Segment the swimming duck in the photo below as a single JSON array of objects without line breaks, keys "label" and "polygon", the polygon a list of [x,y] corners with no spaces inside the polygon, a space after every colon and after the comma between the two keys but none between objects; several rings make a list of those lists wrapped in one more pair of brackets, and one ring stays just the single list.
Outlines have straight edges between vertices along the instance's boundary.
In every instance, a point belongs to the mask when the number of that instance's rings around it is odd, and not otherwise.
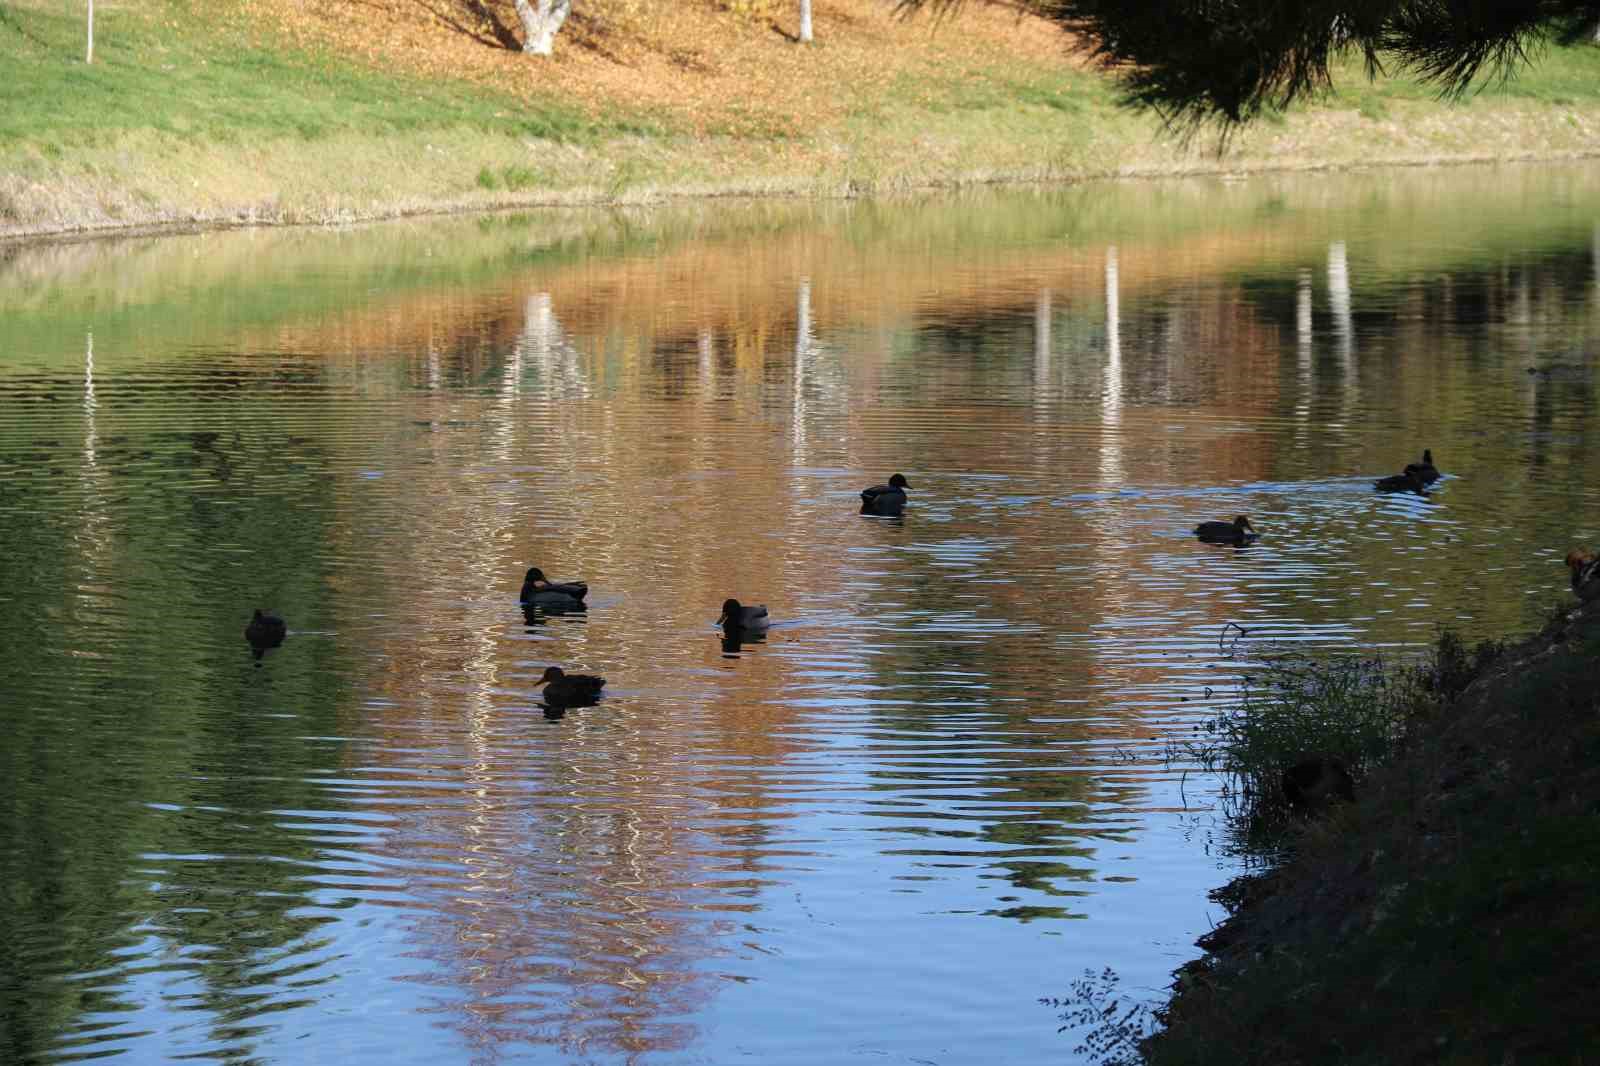
[{"label": "swimming duck", "polygon": [[1565,562],[1571,571],[1571,587],[1581,601],[1586,602],[1600,597],[1600,557],[1590,551],[1575,549],[1566,556]]},{"label": "swimming duck", "polygon": [[1259,536],[1246,516],[1238,515],[1233,522],[1215,521],[1202,522],[1193,531],[1199,540],[1209,543],[1240,545],[1248,544]]},{"label": "swimming duck", "polygon": [[584,600],[587,593],[587,584],[581,581],[565,582],[553,582],[547,579],[543,571],[537,567],[532,567],[527,571],[520,595],[520,602],[524,605],[531,605],[549,609],[581,610],[586,607]]},{"label": "swimming duck", "polygon": [[739,630],[750,632],[765,630],[769,624],[768,611],[765,605],[744,606],[737,599],[729,598],[724,602],[717,624],[728,630]]},{"label": "swimming duck", "polygon": [[1280,779],[1284,797],[1292,809],[1301,813],[1316,813],[1340,801],[1349,802],[1354,801],[1354,782],[1344,763],[1336,758],[1317,756],[1300,761],[1284,770]]},{"label": "swimming duck", "polygon": [[1439,479],[1441,475],[1439,470],[1435,466],[1431,454],[1431,449],[1424,449],[1421,463],[1410,463],[1405,466],[1404,473],[1409,474],[1415,472],[1424,484],[1430,484]]},{"label": "swimming duck", "polygon": [[863,490],[860,495],[862,501],[860,513],[864,515],[889,516],[900,516],[907,502],[906,489],[910,487],[906,479],[902,474],[896,473],[890,478],[888,483],[871,486]]},{"label": "swimming duck", "polygon": [[1374,489],[1379,492],[1388,493],[1409,491],[1426,497],[1426,482],[1417,463],[1407,467],[1403,473],[1382,478],[1374,481]]},{"label": "swimming duck", "polygon": [[286,623],[282,618],[267,614],[257,607],[252,619],[247,625],[244,631],[245,638],[252,648],[254,657],[259,661],[268,649],[275,648],[283,643],[287,630]]},{"label": "swimming duck", "polygon": [[561,667],[549,666],[537,684],[544,686],[544,700],[548,705],[564,707],[593,705],[597,700],[606,681],[602,677],[580,674],[566,675]]}]

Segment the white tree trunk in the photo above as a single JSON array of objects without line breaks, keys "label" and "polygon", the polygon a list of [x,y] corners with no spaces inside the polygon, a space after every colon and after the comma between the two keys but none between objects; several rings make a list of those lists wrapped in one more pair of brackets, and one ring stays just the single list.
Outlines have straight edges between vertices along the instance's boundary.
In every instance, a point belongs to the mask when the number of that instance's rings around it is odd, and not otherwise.
[{"label": "white tree trunk", "polygon": [[801,43],[810,43],[813,39],[812,16],[812,5],[811,0],[800,0],[800,17],[798,38]]},{"label": "white tree trunk", "polygon": [[87,25],[86,64],[92,64],[93,60],[94,40],[94,0],[88,0]]},{"label": "white tree trunk", "polygon": [[525,32],[523,51],[528,54],[548,56],[552,54],[554,39],[571,12],[571,0],[514,0],[516,10]]}]

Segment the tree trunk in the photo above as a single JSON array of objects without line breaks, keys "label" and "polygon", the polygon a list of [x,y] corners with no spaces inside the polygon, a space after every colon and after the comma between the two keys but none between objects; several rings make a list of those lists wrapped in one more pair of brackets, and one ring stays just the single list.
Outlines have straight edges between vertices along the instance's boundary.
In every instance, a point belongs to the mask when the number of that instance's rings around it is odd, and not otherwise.
[{"label": "tree trunk", "polygon": [[811,0],[800,0],[800,17],[798,38],[801,43],[810,43],[813,39],[812,16],[812,5]]},{"label": "tree trunk", "polygon": [[87,23],[86,64],[92,64],[93,60],[94,40],[94,0],[88,0]]},{"label": "tree trunk", "polygon": [[554,39],[571,12],[571,0],[535,0],[519,0],[514,0],[515,8],[525,33],[523,51],[528,54],[548,56],[552,54]]}]

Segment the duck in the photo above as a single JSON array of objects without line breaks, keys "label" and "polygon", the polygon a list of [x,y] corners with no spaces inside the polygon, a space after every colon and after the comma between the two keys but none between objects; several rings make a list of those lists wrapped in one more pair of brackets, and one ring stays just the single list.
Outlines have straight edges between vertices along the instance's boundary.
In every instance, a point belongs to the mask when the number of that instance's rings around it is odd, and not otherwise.
[{"label": "duck", "polygon": [[1427,496],[1426,481],[1417,464],[1407,466],[1404,472],[1378,479],[1374,483],[1374,489],[1382,493],[1405,492],[1414,492],[1419,495]]},{"label": "duck", "polygon": [[1405,467],[1403,473],[1408,474],[1415,473],[1425,485],[1431,484],[1440,478],[1441,474],[1434,464],[1431,453],[1431,449],[1424,449],[1421,463],[1408,463]]},{"label": "duck", "polygon": [[531,567],[527,571],[520,595],[520,602],[525,606],[535,606],[548,609],[582,610],[586,608],[584,601],[587,591],[587,584],[581,581],[551,582],[539,567]]},{"label": "duck", "polygon": [[565,707],[593,705],[597,700],[606,681],[598,676],[582,674],[567,675],[559,666],[549,666],[537,684],[544,686],[544,701],[551,706]]},{"label": "duck", "polygon": [[1246,515],[1239,515],[1232,522],[1218,521],[1208,521],[1200,523],[1193,531],[1199,540],[1210,543],[1245,545],[1259,537]]},{"label": "duck", "polygon": [[736,630],[748,633],[766,630],[769,625],[768,608],[764,605],[744,606],[736,598],[728,598],[724,603],[717,624],[727,630]]},{"label": "duck", "polygon": [[1292,810],[1304,814],[1318,813],[1338,802],[1354,802],[1354,781],[1345,764],[1339,759],[1327,756],[1316,756],[1302,760],[1286,768],[1281,775],[1281,786],[1284,798]]},{"label": "duck", "polygon": [[245,628],[244,633],[245,638],[252,648],[254,656],[257,660],[261,659],[267,650],[282,645],[287,633],[286,622],[280,617],[266,613],[262,609],[256,608],[252,619]]},{"label": "duck", "polygon": [[864,515],[889,516],[900,516],[907,502],[907,490],[910,486],[903,474],[897,473],[891,476],[887,484],[873,485],[861,491],[860,496],[862,501],[860,513]]},{"label": "duck", "polygon": [[1590,550],[1574,549],[1567,554],[1565,561],[1571,572],[1571,587],[1581,601],[1586,602],[1600,597],[1600,557]]}]

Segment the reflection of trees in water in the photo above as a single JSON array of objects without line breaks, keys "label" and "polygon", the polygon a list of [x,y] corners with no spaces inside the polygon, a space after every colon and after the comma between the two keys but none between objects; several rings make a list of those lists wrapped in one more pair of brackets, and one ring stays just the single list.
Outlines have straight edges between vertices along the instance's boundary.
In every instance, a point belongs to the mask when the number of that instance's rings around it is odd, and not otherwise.
[{"label": "reflection of trees in water", "polygon": [[[933,574],[898,552],[879,560],[884,573],[859,587],[863,601],[880,605],[874,628],[864,631],[871,652],[837,651],[856,660],[851,674],[870,680],[858,689],[871,703],[870,789],[895,800],[866,808],[884,823],[881,830],[906,840],[886,847],[886,852],[915,858],[913,865],[930,870],[954,867],[984,870],[1020,889],[1050,898],[1084,895],[1074,884],[1092,880],[1094,847],[1084,844],[1091,807],[1103,790],[1092,773],[1061,765],[1076,744],[1098,735],[1097,727],[1036,720],[1056,716],[1039,702],[1038,693],[1056,691],[1062,671],[1092,681],[1093,664],[1080,661],[1081,649],[1040,647],[1052,638],[1037,627],[1038,611],[1016,584],[985,586],[995,602],[977,608],[959,591],[959,574]],[[998,909],[1017,918],[1072,916],[1069,906],[1021,901]],[[883,628],[897,631],[899,640],[873,639]]]},{"label": "reflection of trees in water", "polygon": [[[1135,513],[1120,501],[991,507],[997,490],[971,493],[950,475],[1001,470],[1034,493],[1331,477],[1384,471],[1443,437],[1526,432],[1526,453],[1462,474],[1445,501],[1494,515],[1494,500],[1592,497],[1597,241],[1589,227],[1540,251],[1396,271],[1354,238],[1303,240],[1265,280],[1232,272],[1237,246],[1197,268],[1122,236],[1003,261],[969,286],[938,287],[888,253],[862,278],[785,247],[727,284],[739,299],[658,299],[621,285],[591,292],[584,271],[637,281],[650,264],[589,263],[566,273],[517,261],[515,283],[397,289],[330,320],[308,315],[236,359],[185,352],[169,384],[118,393],[119,376],[89,368],[78,325],[66,367],[6,394],[34,425],[25,435],[0,429],[0,542],[23,564],[8,572],[8,610],[30,639],[0,642],[0,673],[31,680],[15,689],[14,743],[1,750],[0,878],[16,887],[15,905],[0,915],[0,1053],[44,1054],[90,1012],[129,1006],[137,991],[119,971],[86,992],[63,978],[124,966],[107,947],[160,951],[219,1043],[248,1053],[256,1018],[319,993],[289,985],[323,980],[307,871],[330,862],[325,843],[283,823],[282,811],[328,808],[327,794],[305,782],[341,755],[337,737],[350,668],[329,640],[275,655],[255,673],[239,633],[250,606],[283,607],[298,631],[328,604],[383,603],[405,618],[390,633],[361,632],[372,688],[396,696],[395,718],[362,726],[390,740],[436,713],[436,740],[462,711],[492,725],[528,650],[497,645],[492,625],[462,635],[462,588],[488,599],[516,561],[568,551],[613,573],[638,569],[692,603],[714,605],[734,585],[770,592],[813,580],[838,545],[887,545],[876,587],[902,601],[905,628],[850,662],[852,675],[904,704],[874,704],[876,809],[920,852],[1031,894],[996,909],[1027,918],[1075,891],[1098,861],[1093,840],[1123,830],[1105,811],[1144,801],[1138,775],[1066,767],[1075,745],[1125,735],[1142,712],[1135,693],[1074,722],[1070,704],[1040,706],[1037,693],[1133,692],[1162,668],[1119,660],[1090,627],[1173,614],[1194,592],[1146,580],[1164,549],[1120,536]],[[435,966],[441,1013],[489,1058],[506,1042],[642,1053],[693,1039],[682,1019],[715,992],[696,974],[726,940],[698,907],[755,907],[783,796],[759,772],[672,762],[691,746],[634,750],[646,727],[586,765],[465,739],[465,809],[429,792],[383,847],[412,862],[416,949]],[[895,454],[936,470],[914,505],[1004,552],[1008,585],[928,570],[903,544],[939,543],[939,521],[853,525],[820,547],[816,508],[833,505],[774,484],[791,467]],[[796,709],[761,700],[783,684],[722,692],[704,708],[705,744],[754,766],[783,766],[772,723]],[[396,514],[373,516],[341,485],[353,471],[384,470],[407,480]],[[1489,570],[1472,545],[1400,562],[1450,581]],[[704,516],[755,513],[784,551],[746,551]],[[320,560],[361,558],[363,538],[389,536],[380,573],[331,572]],[[1395,546],[1364,537],[1335,548],[1341,560],[1369,573]],[[1484,598],[1514,614],[1524,577],[1484,575]],[[361,394],[336,427],[313,424],[323,395]],[[1293,599],[1280,609],[1289,622],[1323,620],[1325,606]],[[782,653],[782,639],[740,661],[748,676]],[[563,654],[604,654],[562,627]],[[1203,626],[1226,616],[1207,601],[1183,624]],[[96,326],[95,360],[122,354]],[[1365,589],[1334,590],[1370,617]],[[1540,536],[1573,518],[1533,516]]]},{"label": "reflection of trees in water", "polygon": [[[385,850],[415,872],[407,887],[415,916],[408,936],[414,955],[433,965],[412,980],[441,990],[432,1014],[473,1046],[477,1061],[491,1061],[523,1044],[553,1045],[573,1056],[682,1051],[699,1035],[687,1018],[702,1008],[723,980],[705,964],[728,950],[729,923],[759,909],[762,890],[771,883],[772,820],[788,813],[786,800],[773,794],[771,767],[782,765],[789,742],[761,727],[763,687],[723,689],[694,710],[694,736],[686,742],[674,724],[648,715],[605,722],[611,706],[574,711],[553,728],[524,735],[526,712],[499,703],[471,716],[465,730],[451,729],[455,706],[428,707],[421,722],[417,702],[401,703],[377,724],[421,788],[442,759],[460,768],[460,780],[447,791],[454,802],[416,802],[385,837]],[[414,735],[448,739],[445,746],[420,750]]]},{"label": "reflection of trees in water", "polygon": [[392,844],[415,861],[460,868],[457,877],[444,874],[414,881],[410,893],[421,907],[411,933],[415,954],[434,963],[432,971],[412,979],[446,990],[435,1011],[475,1049],[477,1061],[495,1061],[504,1045],[553,1044],[573,1055],[679,1051],[693,1041],[697,1029],[681,1019],[700,1008],[715,989],[715,978],[699,969],[704,959],[717,953],[717,929],[699,909],[697,860],[679,824],[690,812],[663,817],[660,791],[568,776],[568,785],[542,781],[537,797],[519,789],[467,781],[477,793],[466,811],[412,819],[396,833]]},{"label": "reflection of trees in water", "polygon": [[[1563,467],[1582,465],[1588,454],[1588,438],[1571,419],[1587,409],[1595,364],[1588,343],[1595,306],[1595,248],[1576,238],[1571,244],[1508,260],[1409,278],[1378,278],[1364,285],[1361,265],[1351,268],[1342,245],[1330,253],[1329,292],[1315,296],[1304,271],[1290,301],[1286,280],[1245,280],[1244,289],[1258,313],[1268,320],[1294,321],[1301,382],[1296,411],[1302,421],[1313,412],[1322,417],[1355,404],[1367,411],[1406,404],[1425,405],[1436,422],[1447,425],[1473,422],[1498,399],[1511,407],[1526,406],[1529,413],[1528,462],[1545,468],[1564,455]],[[1333,344],[1315,344],[1315,320],[1332,332]],[[1313,365],[1313,352],[1331,356]],[[1421,449],[1407,441],[1405,455]]]},{"label": "reflection of trees in water", "polygon": [[[150,1007],[151,984],[132,982],[136,972],[159,966],[162,997],[209,1016],[209,1041],[245,1049],[266,1030],[246,1021],[308,1000],[319,978],[296,971],[319,960],[315,930],[330,918],[306,910],[313,897],[304,873],[325,851],[305,830],[284,826],[281,811],[325,808],[326,796],[310,779],[326,764],[326,745],[305,738],[334,735],[342,684],[338,661],[310,653],[256,671],[241,634],[251,606],[268,595],[308,626],[317,615],[322,575],[305,565],[325,546],[326,488],[319,449],[277,433],[241,432],[238,408],[207,402],[212,388],[266,398],[282,385],[269,367],[252,377],[235,367],[191,368],[173,394],[100,371],[101,346],[86,350],[80,404],[55,416],[60,461],[78,473],[31,498],[27,508],[0,507],[0,539],[28,565],[7,586],[9,615],[37,628],[33,641],[0,640],[0,674],[10,678],[7,728],[14,742],[1,748],[0,880],[14,889],[1,913],[0,1058],[17,1062],[52,1056],[68,1040],[109,1047],[126,1038],[127,1012]],[[196,429],[150,431],[148,408],[175,399],[184,421]]]}]

